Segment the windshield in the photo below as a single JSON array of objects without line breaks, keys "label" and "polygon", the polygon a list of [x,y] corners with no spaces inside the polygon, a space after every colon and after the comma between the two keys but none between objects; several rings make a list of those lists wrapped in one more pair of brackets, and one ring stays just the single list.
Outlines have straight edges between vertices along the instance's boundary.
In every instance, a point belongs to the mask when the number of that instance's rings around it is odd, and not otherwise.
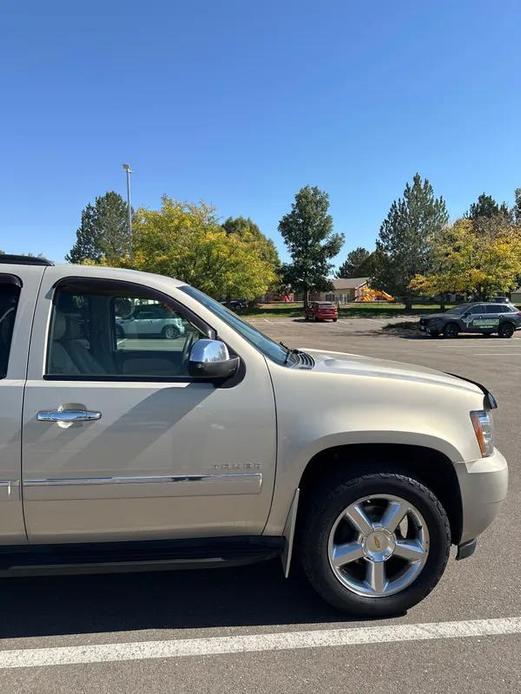
[{"label": "windshield", "polygon": [[217,316],[265,355],[277,363],[282,365],[287,363],[292,356],[292,351],[271,339],[242,319],[223,305],[202,292],[190,286],[186,285],[178,288],[198,301],[209,310]]}]

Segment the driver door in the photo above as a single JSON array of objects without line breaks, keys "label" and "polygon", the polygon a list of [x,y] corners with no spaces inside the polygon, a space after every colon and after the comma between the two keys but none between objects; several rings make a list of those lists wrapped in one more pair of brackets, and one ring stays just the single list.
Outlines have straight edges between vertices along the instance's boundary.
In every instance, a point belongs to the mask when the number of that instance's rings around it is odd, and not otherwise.
[{"label": "driver door", "polygon": [[[226,387],[216,387],[214,383],[195,380],[188,375],[187,362],[192,343],[212,334],[212,328],[168,297],[144,286],[87,278],[56,284],[58,270],[50,267],[44,276],[35,318],[23,415],[23,492],[25,519],[31,543],[80,542],[260,534],[266,522],[272,495],[275,463],[275,414],[272,388],[264,358],[248,365],[240,379]],[[159,301],[183,323],[184,333],[172,341],[148,336],[117,338],[116,333],[117,318],[151,300]],[[70,422],[62,419],[74,415]]]},{"label": "driver door", "polygon": [[481,322],[483,319],[486,307],[480,304],[473,306],[467,312],[463,318],[464,327],[463,330],[465,332],[478,332],[482,329],[481,326]]}]

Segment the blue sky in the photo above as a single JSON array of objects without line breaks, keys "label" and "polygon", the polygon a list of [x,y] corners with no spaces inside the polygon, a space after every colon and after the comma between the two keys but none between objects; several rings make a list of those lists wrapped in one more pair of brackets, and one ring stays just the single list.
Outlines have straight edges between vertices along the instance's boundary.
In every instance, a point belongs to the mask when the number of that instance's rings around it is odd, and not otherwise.
[{"label": "blue sky", "polygon": [[521,45],[519,39],[521,3],[516,0],[449,0],[378,2],[283,0],[90,0],[84,3],[60,0],[3,0],[0,10],[0,245],[7,252],[40,252],[59,261],[72,245],[83,205],[108,190],[125,191],[122,161],[133,165],[133,201],[135,206],[158,207],[163,192],[180,199],[213,203],[223,218],[229,215],[250,215],[283,251],[277,228],[278,220],[290,207],[295,190],[308,183],[328,191],[336,230],[346,234],[346,243],[339,260],[354,246],[372,246],[389,206],[417,170],[431,180],[437,193],[445,196],[452,217],[460,215],[482,190],[511,203],[514,188],[521,185]]}]

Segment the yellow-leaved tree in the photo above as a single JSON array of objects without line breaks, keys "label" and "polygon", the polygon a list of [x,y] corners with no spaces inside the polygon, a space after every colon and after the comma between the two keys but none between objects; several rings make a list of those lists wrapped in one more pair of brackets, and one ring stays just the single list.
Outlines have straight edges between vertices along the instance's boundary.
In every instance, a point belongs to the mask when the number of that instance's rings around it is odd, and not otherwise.
[{"label": "yellow-leaved tree", "polygon": [[[265,293],[276,280],[275,264],[267,259],[259,250],[258,244],[251,243],[235,234],[230,235],[219,225],[213,208],[203,203],[197,205],[177,201],[167,196],[163,196],[161,210],[140,209],[135,212],[132,240],[132,256],[121,257],[115,261],[117,265],[170,276],[186,282],[217,298],[235,297],[251,300]],[[115,264],[112,257],[110,263]]]},{"label": "yellow-leaved tree", "polygon": [[433,246],[432,270],[425,274],[415,276],[410,283],[411,289],[422,294],[439,295],[450,293],[459,293],[472,296],[478,300],[488,299],[493,293],[507,293],[517,286],[521,272],[521,228],[498,219],[494,228],[487,234],[477,233],[470,219],[461,219],[441,231]]}]

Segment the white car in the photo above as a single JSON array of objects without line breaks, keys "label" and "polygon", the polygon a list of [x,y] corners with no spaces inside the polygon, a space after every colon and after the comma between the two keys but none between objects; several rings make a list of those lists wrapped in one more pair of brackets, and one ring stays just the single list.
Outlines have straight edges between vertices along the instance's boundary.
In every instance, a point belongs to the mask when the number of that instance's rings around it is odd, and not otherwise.
[{"label": "white car", "polygon": [[164,307],[160,304],[147,304],[135,307],[128,317],[116,319],[116,330],[118,338],[162,336],[167,339],[174,339],[179,337],[184,334],[184,326],[182,320],[174,316]]}]

